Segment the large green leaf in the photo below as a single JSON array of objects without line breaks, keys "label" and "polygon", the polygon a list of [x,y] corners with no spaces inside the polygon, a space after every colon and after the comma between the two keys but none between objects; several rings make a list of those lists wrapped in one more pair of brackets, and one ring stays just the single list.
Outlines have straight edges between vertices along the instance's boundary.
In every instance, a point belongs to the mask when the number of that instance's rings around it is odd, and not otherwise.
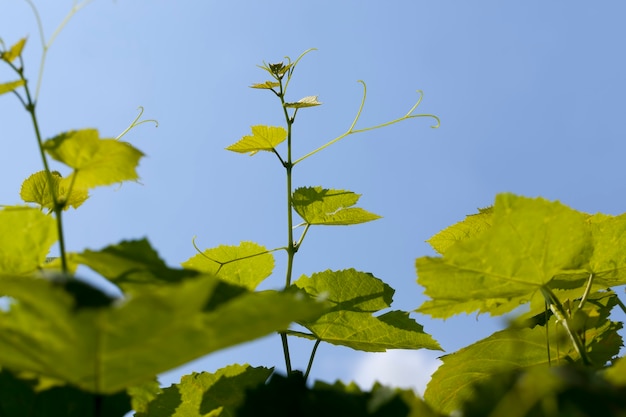
[{"label": "large green leaf", "polygon": [[[48,174],[44,171],[39,171],[26,179],[22,184],[20,192],[20,196],[23,201],[39,204],[42,208],[46,208],[50,210],[54,209],[53,195],[50,191]],[[67,211],[70,207],[77,208],[89,197],[87,190],[71,186],[71,178],[62,178],[58,172],[54,171],[50,173],[50,178],[58,202],[63,204],[63,209]]]},{"label": "large green leaf", "polygon": [[145,411],[136,413],[135,417],[201,417],[209,415],[216,417],[221,416],[226,417],[235,416],[235,409],[243,403],[246,391],[264,383],[272,373],[272,369],[261,367],[252,367],[248,365],[240,365],[234,364],[221,369],[213,373],[204,372],[200,373],[193,373],[182,377],[180,382],[165,389],[149,403]]},{"label": "large green leaf", "polygon": [[491,227],[493,208],[489,208],[479,209],[479,213],[466,216],[464,220],[446,228],[432,237],[427,241],[438,253],[443,254],[451,246],[459,241],[474,237],[485,230]]},{"label": "large green leaf", "polygon": [[379,352],[388,349],[441,349],[436,341],[423,331],[423,327],[410,318],[408,313],[395,310],[375,317],[372,313],[390,307],[394,290],[373,275],[349,269],[341,271],[327,271],[314,274],[310,277],[303,276],[293,284],[304,290],[313,297],[322,298],[332,306],[330,311],[315,320],[298,322],[311,331],[312,335],[296,332],[292,334],[365,351]]},{"label": "large green leaf", "polygon": [[274,257],[266,248],[258,244],[251,242],[241,242],[239,246],[232,246],[222,245],[218,247],[206,250],[197,254],[183,263],[183,267],[213,274],[224,280],[247,288],[251,290],[255,289],[263,280],[271,275],[274,267]]},{"label": "large green leaf", "polygon": [[626,213],[616,217],[599,214],[590,217],[589,222],[591,226],[594,246],[594,251],[589,262],[589,269],[594,275],[594,281],[597,285],[614,286],[626,284]]},{"label": "large green leaf", "polygon": [[84,189],[126,181],[138,179],[136,168],[143,153],[127,143],[112,139],[104,139],[100,138],[97,130],[93,129],[82,130],[66,132],[44,142],[44,149],[55,159],[75,169],[70,177],[75,187]]},{"label": "large green leaf", "polygon": [[226,148],[228,150],[239,153],[247,153],[253,155],[260,151],[272,151],[287,138],[287,132],[284,128],[261,125],[251,126],[252,134],[245,136],[234,144]]},{"label": "large green leaf", "polygon": [[105,296],[94,294],[94,289],[87,290],[74,280],[62,285],[39,279],[32,279],[22,276],[2,276],[0,282],[3,292],[13,300],[8,309],[0,311],[0,367],[27,372],[71,384],[89,392],[108,394],[149,381],[153,376],[206,354],[239,343],[251,340],[274,331],[285,330],[292,321],[312,320],[323,311],[322,305],[298,293],[269,291],[252,293],[240,288],[236,292],[227,284],[214,277],[206,275],[178,283],[158,286],[146,286],[129,297],[111,302]]},{"label": "large green leaf", "polygon": [[578,271],[586,265],[592,250],[591,232],[586,223],[588,216],[556,202],[520,197],[509,194],[502,194],[497,196],[492,215],[492,226],[472,237],[462,240],[446,248],[443,257],[424,257],[416,260],[418,283],[425,287],[425,293],[432,299],[423,304],[419,310],[437,317],[448,317],[461,311],[468,312],[476,310],[492,312],[490,304],[507,305],[508,309],[501,308],[497,311],[501,314],[513,309],[518,305],[529,301],[539,287],[548,283],[556,276],[566,271]]},{"label": "large green leaf", "polygon": [[[556,326],[554,317],[550,320],[548,333],[543,325],[532,328],[512,328],[500,331],[454,353],[441,358],[443,363],[433,375],[425,393],[425,401],[446,414],[459,408],[461,404],[472,396],[472,385],[496,375],[513,370],[560,363],[579,362],[580,358],[561,325]],[[621,329],[621,323],[611,322],[608,317],[612,308],[616,304],[615,293],[593,294],[586,305],[584,320],[577,323],[575,318],[569,324],[581,334],[586,343],[585,347],[588,355],[596,366],[600,367],[618,353],[623,341],[617,331]],[[548,359],[548,345],[550,354]]]},{"label": "large green leaf", "polygon": [[311,225],[345,225],[358,224],[378,219],[381,217],[360,208],[351,207],[358,202],[360,195],[350,191],[340,190],[324,189],[319,186],[314,187],[302,187],[295,190],[292,199],[294,210],[303,218],[305,222]]},{"label": "large green leaf", "polygon": [[[54,218],[46,215],[36,209],[22,206],[6,208],[0,210],[0,273],[9,273],[16,274],[32,272],[44,262],[51,247],[57,240],[56,224]],[[0,294],[3,288],[0,287]]]}]

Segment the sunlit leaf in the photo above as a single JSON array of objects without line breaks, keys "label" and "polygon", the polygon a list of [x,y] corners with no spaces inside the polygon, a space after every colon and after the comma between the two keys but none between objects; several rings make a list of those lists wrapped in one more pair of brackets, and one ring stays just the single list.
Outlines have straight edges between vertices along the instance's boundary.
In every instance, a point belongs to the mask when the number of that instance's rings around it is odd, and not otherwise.
[{"label": "sunlit leaf", "polygon": [[379,352],[388,349],[440,349],[439,344],[423,331],[423,327],[410,318],[408,313],[400,311],[392,311],[375,317],[372,313],[389,307],[392,300],[393,290],[381,281],[370,274],[359,272],[352,269],[341,271],[330,271],[314,274],[310,277],[303,276],[293,284],[304,290],[313,297],[320,298],[332,306],[329,312],[312,321],[304,321],[298,322],[312,332],[312,337],[300,332],[292,332],[295,336],[307,337],[364,351]]},{"label": "sunlit leaf", "polygon": [[232,246],[222,245],[218,247],[206,250],[194,256],[183,263],[183,267],[213,274],[224,280],[247,288],[253,290],[266,278],[270,276],[274,267],[274,258],[272,254],[268,252],[266,248],[253,242],[241,242],[239,246]]},{"label": "sunlit leaf", "polygon": [[[528,301],[539,288],[564,271],[577,270],[585,265],[591,253],[591,233],[586,223],[587,216],[557,202],[519,197],[509,194],[502,194],[497,196],[493,211],[492,226],[473,237],[461,240],[446,249],[443,257],[425,257],[417,259],[416,264],[419,284],[425,287],[425,294],[438,304],[437,317],[448,317],[458,312],[458,307],[447,312],[441,309],[441,305],[458,303],[484,312],[487,308],[479,307],[479,301],[490,303],[500,300],[516,300],[510,304],[511,310],[522,301]],[[428,311],[432,304],[426,304],[423,311]]]},{"label": "sunlit leaf", "polygon": [[[26,179],[22,184],[20,192],[20,196],[23,201],[39,204],[43,208],[52,210],[54,206],[52,194],[49,188],[49,180],[46,171],[39,171]],[[88,192],[84,189],[80,189],[71,185],[71,180],[67,178],[62,178],[58,172],[53,171],[50,176],[58,201],[63,204],[63,209],[66,210],[71,207],[78,208],[89,197]],[[68,191],[69,193],[71,187],[71,193],[68,198]]]},{"label": "sunlit leaf", "polygon": [[260,151],[271,151],[278,145],[284,141],[287,137],[287,132],[284,128],[261,125],[251,126],[252,135],[245,136],[240,140],[234,144],[226,148],[228,150],[239,153],[250,153],[248,154],[253,155]]},{"label": "sunlit leaf", "polygon": [[0,273],[12,273],[16,274],[32,272],[45,262],[48,252],[57,239],[56,223],[53,217],[44,214],[35,208],[25,207],[8,207],[0,210]]},{"label": "sunlit leaf", "polygon": [[381,218],[377,215],[360,208],[351,207],[358,202],[360,195],[350,191],[342,190],[323,189],[321,186],[314,187],[302,187],[295,190],[292,198],[294,210],[309,224],[314,225],[347,225],[363,223]]},{"label": "sunlit leaf", "polygon": [[612,286],[622,285],[626,284],[626,213],[619,216],[610,216],[599,214],[589,217],[590,226],[592,231],[594,250],[589,263],[589,270],[594,273],[594,281],[597,285]]},{"label": "sunlit leaf", "polygon": [[280,86],[279,82],[270,81],[266,81],[263,83],[256,83],[250,86],[250,88],[261,89],[272,89]]},{"label": "sunlit leaf", "polygon": [[20,56],[25,45],[27,38],[22,38],[11,47],[8,51],[4,52],[0,55],[0,59],[2,59],[8,62],[12,62],[13,61]]},{"label": "sunlit leaf", "polygon": [[308,96],[303,98],[296,102],[289,103],[285,103],[284,106],[290,108],[301,108],[318,106],[322,104],[322,103],[318,101],[318,96]]},{"label": "sunlit leaf", "polygon": [[2,276],[1,280],[2,292],[14,300],[9,309],[0,311],[0,367],[28,372],[71,384],[89,392],[108,394],[153,380],[153,376],[211,352],[260,337],[274,331],[285,330],[292,321],[312,319],[323,311],[323,306],[297,293],[272,291],[258,292],[232,292],[226,283],[210,276],[203,276],[176,284],[149,286],[127,298],[110,303],[105,297],[96,303],[95,297],[90,296],[91,303],[84,304],[85,291],[76,292],[76,280],[68,281],[72,286],[55,284],[44,280],[25,277]]},{"label": "sunlit leaf", "polygon": [[248,365],[240,365],[234,364],[221,369],[213,373],[206,372],[189,374],[182,377],[181,382],[164,389],[154,400],[150,402],[144,412],[135,413],[135,417],[205,417],[209,412],[211,416],[234,417],[236,408],[244,402],[246,391],[264,383],[272,373],[272,369],[261,367],[252,367]]},{"label": "sunlit leaf", "polygon": [[0,83],[0,95],[11,92],[20,87],[24,85],[24,80],[18,80],[4,83]]},{"label": "sunlit leaf", "polygon": [[443,254],[451,246],[457,242],[475,236],[481,232],[491,227],[492,213],[492,207],[479,209],[479,213],[466,216],[465,220],[448,227],[432,237],[427,241],[438,253]]},{"label": "sunlit leaf", "polygon": [[44,149],[55,159],[75,169],[69,179],[74,182],[75,187],[86,189],[126,181],[138,179],[136,168],[143,153],[127,143],[112,139],[103,139],[99,137],[97,130],[91,129],[66,132],[44,142]]}]

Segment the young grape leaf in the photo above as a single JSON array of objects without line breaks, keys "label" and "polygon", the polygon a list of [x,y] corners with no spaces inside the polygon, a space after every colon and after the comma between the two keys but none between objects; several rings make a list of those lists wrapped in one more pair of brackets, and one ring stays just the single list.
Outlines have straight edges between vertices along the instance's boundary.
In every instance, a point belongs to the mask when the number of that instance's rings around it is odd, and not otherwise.
[{"label": "young grape leaf", "polygon": [[82,189],[93,188],[99,186],[138,179],[136,168],[143,153],[127,143],[112,139],[104,139],[100,138],[97,130],[93,129],[82,130],[66,132],[44,142],[44,149],[55,159],[75,169],[68,180],[73,182],[75,187]]},{"label": "young grape leaf", "polygon": [[285,107],[292,108],[299,108],[312,107],[317,106],[322,104],[322,103],[318,101],[318,96],[308,96],[301,99],[297,102],[287,103],[284,104]]},{"label": "young grape leaf", "polygon": [[12,62],[13,61],[20,56],[25,45],[27,38],[22,38],[17,42],[7,51],[0,54],[0,59],[4,60],[8,62]]},{"label": "young grape leaf", "polygon": [[287,138],[287,132],[284,128],[261,125],[251,126],[252,136],[245,136],[234,144],[226,148],[228,150],[239,153],[249,153],[251,156],[260,151],[272,151]]},{"label": "young grape leaf", "polygon": [[417,259],[416,264],[419,284],[425,287],[425,293],[433,300],[423,305],[425,312],[436,306],[437,317],[448,317],[459,311],[458,307],[445,311],[440,307],[460,302],[464,307],[486,311],[489,307],[478,302],[492,303],[501,300],[516,300],[508,303],[512,310],[517,302],[528,301],[539,288],[564,271],[579,270],[585,266],[591,254],[591,233],[587,225],[587,216],[556,202],[520,197],[509,194],[499,194],[493,209],[492,226],[472,237],[460,241],[445,249],[444,257],[425,257]]},{"label": "young grape leaf", "polygon": [[[549,323],[549,344],[546,340],[546,328],[542,326],[521,329],[511,328],[497,332],[492,335],[454,353],[441,358],[443,363],[433,375],[431,381],[427,387],[424,397],[428,403],[441,412],[448,413],[459,408],[461,404],[472,396],[471,385],[501,373],[516,369],[529,368],[535,366],[547,366],[551,360],[553,364],[580,361],[580,357],[570,343],[562,326],[556,327],[554,316]],[[583,340],[587,341],[586,348],[595,365],[600,367],[618,353],[623,341],[618,333],[622,324],[609,321],[608,316],[615,303],[614,294],[607,293],[589,297],[593,300],[589,308],[588,320],[583,328],[577,329],[584,334]],[[550,361],[548,357],[548,345],[550,352]]]},{"label": "young grape leaf", "polygon": [[186,268],[193,269],[207,273],[215,274],[218,278],[247,288],[253,290],[265,279],[271,275],[274,267],[274,256],[264,247],[252,242],[241,242],[239,246],[230,246],[222,245],[216,248],[208,249],[201,253],[197,254],[180,265]]},{"label": "young grape leaf", "polygon": [[292,201],[294,209],[309,225],[347,225],[363,223],[381,218],[382,217],[359,208],[352,207],[358,202],[360,195],[350,191],[342,190],[324,189],[319,186],[314,187],[302,187],[295,190],[292,197]]},{"label": "young grape leaf", "polygon": [[[20,196],[23,201],[39,204],[43,208],[51,210],[54,208],[53,198],[49,188],[48,176],[46,171],[39,171],[26,179],[22,184],[20,192]],[[58,172],[52,171],[50,175],[58,202],[63,203],[63,209],[66,210],[71,207],[76,208],[86,201],[89,196],[87,190],[72,187],[70,196],[67,192],[70,192],[71,182],[69,178],[62,178]]]},{"label": "young grape leaf", "polygon": [[180,382],[162,390],[160,394],[150,402],[144,412],[137,412],[134,417],[201,417],[209,415],[226,417],[235,416],[235,409],[244,402],[246,391],[264,383],[272,373],[272,369],[268,368],[234,364],[221,369],[213,373],[206,372],[189,374],[182,377]]},{"label": "young grape leaf", "polygon": [[263,83],[256,83],[250,86],[250,88],[261,89],[272,89],[280,86],[280,82],[270,81],[266,81]]},{"label": "young grape leaf", "polygon": [[0,312],[0,367],[25,372],[68,383],[88,392],[110,394],[152,380],[153,376],[211,352],[260,337],[274,331],[284,330],[294,321],[313,319],[324,311],[323,305],[297,293],[272,291],[249,292],[242,288],[235,292],[227,284],[211,276],[206,275],[173,284],[157,286],[144,286],[142,291],[109,304],[87,305],[76,304],[80,298],[64,286],[44,280],[20,276],[5,275],[0,278],[3,294],[15,300],[9,309]]},{"label": "young grape leaf", "polygon": [[439,253],[443,255],[447,249],[455,243],[475,236],[491,227],[493,207],[479,209],[479,213],[466,216],[465,220],[448,227],[426,241]]},{"label": "young grape leaf", "polygon": [[11,92],[24,85],[24,80],[15,80],[17,81],[13,81],[4,83],[0,83],[0,95]]},{"label": "young grape leaf", "polygon": [[388,349],[441,349],[437,342],[423,331],[423,327],[410,318],[407,312],[393,311],[375,317],[371,313],[390,307],[394,290],[370,274],[349,269],[341,271],[327,271],[315,274],[310,277],[303,276],[293,285],[306,291],[311,297],[324,299],[331,307],[330,311],[315,320],[298,322],[312,332],[312,336],[297,332],[291,332],[297,336],[311,338],[364,351],[379,352]]},{"label": "young grape leaf", "polygon": [[22,206],[6,207],[0,211],[0,273],[7,273],[18,274],[32,272],[45,262],[48,252],[57,239],[56,223],[53,217],[46,215],[34,208]]}]

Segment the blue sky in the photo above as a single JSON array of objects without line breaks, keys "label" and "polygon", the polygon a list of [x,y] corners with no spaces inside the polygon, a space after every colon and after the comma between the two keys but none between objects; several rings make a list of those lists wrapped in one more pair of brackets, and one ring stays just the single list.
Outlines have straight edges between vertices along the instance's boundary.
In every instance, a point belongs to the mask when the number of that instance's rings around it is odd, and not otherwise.
[{"label": "blue sky", "polygon": [[[256,65],[297,56],[307,48],[318,48],[300,62],[290,87],[293,100],[317,94],[323,106],[302,110],[294,127],[294,156],[302,155],[347,130],[361,100],[360,78],[368,84],[368,100],[359,125],[363,128],[401,116],[417,101],[416,89],[425,93],[419,112],[438,114],[443,125],[432,130],[428,119],[419,119],[349,138],[299,165],[294,172],[294,184],[346,189],[362,194],[360,205],[384,218],[362,226],[312,229],[296,259],[295,276],[328,269],[355,268],[373,273],[396,289],[394,308],[413,310],[425,300],[415,278],[414,258],[433,254],[425,240],[445,227],[490,204],[499,191],[558,200],[581,211],[617,214],[625,211],[623,171],[626,62],[623,52],[625,4],[617,1],[595,2],[402,1],[388,2],[341,1],[293,2],[95,0],[73,18],[49,52],[38,105],[43,135],[49,137],[66,130],[96,126],[103,136],[115,137],[135,118],[138,106],[145,107],[145,117],[159,119],[159,128],[144,124],[125,137],[148,155],[140,164],[141,184],[98,190],[84,206],[66,216],[68,247],[76,251],[147,236],[168,264],[176,265],[195,254],[190,240],[195,236],[201,248],[252,240],[271,248],[285,245],[284,174],[275,157],[266,153],[250,157],[224,151],[257,124],[277,125],[283,122],[275,97],[247,86],[267,78]],[[41,168],[27,116],[11,96],[0,97],[3,150],[0,156],[0,204],[18,204],[20,181]],[[368,366],[381,377],[385,371],[400,384],[407,384],[393,364],[422,363],[425,374],[439,353],[366,354],[328,345],[320,347],[312,375],[317,379],[367,379]],[[500,318],[468,316],[441,321],[413,314],[449,353],[487,335],[504,323]],[[281,343],[275,336],[212,355],[165,377],[166,383],[191,370],[213,370],[232,362],[282,367]],[[26,61],[28,77],[35,80],[41,52],[35,21],[26,2],[18,0],[1,0],[0,35],[8,45],[28,34]],[[48,37],[73,5],[69,1],[37,2]],[[311,345],[294,342],[294,364],[304,369]],[[279,287],[283,281],[284,259],[278,253],[276,272],[265,287]],[[5,69],[0,69],[1,80],[11,79]]]}]

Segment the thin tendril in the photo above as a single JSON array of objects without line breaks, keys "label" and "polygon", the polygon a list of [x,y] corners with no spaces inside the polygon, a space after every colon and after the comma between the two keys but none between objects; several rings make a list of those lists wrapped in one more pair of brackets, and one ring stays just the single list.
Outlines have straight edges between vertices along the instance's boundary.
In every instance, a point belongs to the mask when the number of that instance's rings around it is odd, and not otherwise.
[{"label": "thin tendril", "polygon": [[155,124],[155,127],[158,127],[158,121],[154,119],[147,119],[139,121],[139,120],[143,114],[144,110],[143,106],[138,106],[139,113],[137,116],[125,130],[114,139],[119,140],[133,128],[142,124],[151,122]]}]

